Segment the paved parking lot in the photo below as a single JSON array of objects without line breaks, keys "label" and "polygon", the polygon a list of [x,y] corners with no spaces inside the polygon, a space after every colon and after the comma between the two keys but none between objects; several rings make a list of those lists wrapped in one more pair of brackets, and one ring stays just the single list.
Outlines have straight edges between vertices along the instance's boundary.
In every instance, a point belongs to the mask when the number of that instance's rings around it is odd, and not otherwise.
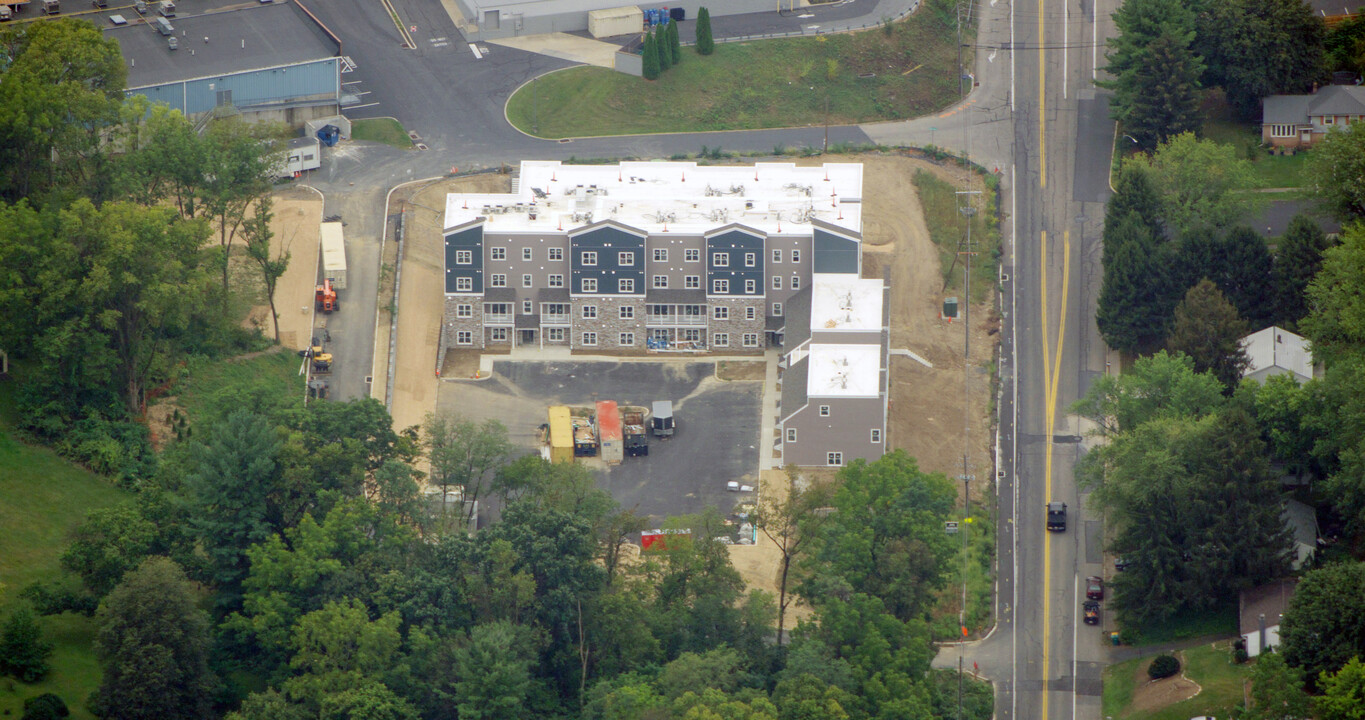
[{"label": "paved parking lot", "polygon": [[[719,381],[714,374],[714,363],[678,361],[647,362],[575,361],[528,362],[496,361],[491,379],[442,382],[437,408],[442,412],[454,412],[475,420],[494,418],[506,424],[512,441],[530,451],[538,449],[538,429],[546,420],[546,408],[551,405],[586,405],[599,400],[614,400],[620,404],[649,406],[654,400],[673,400],[677,430],[670,440],[651,439],[648,457],[628,458],[619,466],[599,470],[599,484],[623,505],[658,518],[696,512],[711,504],[727,513],[741,497],[724,489],[731,480],[756,486],[762,382]],[[588,466],[602,468],[594,460]]]}]

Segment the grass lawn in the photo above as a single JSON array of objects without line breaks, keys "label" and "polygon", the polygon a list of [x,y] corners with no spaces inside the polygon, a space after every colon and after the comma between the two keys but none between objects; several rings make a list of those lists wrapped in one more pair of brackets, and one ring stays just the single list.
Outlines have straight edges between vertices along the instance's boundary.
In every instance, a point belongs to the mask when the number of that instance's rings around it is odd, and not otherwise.
[{"label": "grass lawn", "polygon": [[1257,188],[1300,188],[1309,185],[1306,169],[1309,152],[1300,152],[1290,156],[1274,156],[1261,146],[1261,136],[1259,126],[1242,122],[1237,119],[1222,98],[1221,92],[1211,90],[1201,108],[1205,118],[1201,136],[1235,147],[1239,156],[1251,160]]},{"label": "grass lawn", "polygon": [[1147,645],[1212,635],[1235,635],[1238,631],[1237,603],[1233,601],[1221,607],[1199,612],[1184,611],[1174,618],[1148,626],[1136,628],[1126,628],[1122,631],[1125,644],[1140,645]]},{"label": "grass lawn", "polygon": [[[941,265],[948,290],[962,291],[963,260],[957,254],[965,237],[966,227],[964,216],[959,209],[958,188],[921,169],[913,177],[924,212],[924,218],[932,239],[939,250]],[[974,302],[980,302],[997,282],[997,266],[1000,239],[994,227],[993,191],[988,190],[982,194],[971,196],[978,211],[971,216],[972,245],[977,254],[972,257],[972,298]]]},{"label": "grass lawn", "polygon": [[[14,418],[13,383],[0,383],[0,547],[0,616],[8,617],[9,609],[16,604],[18,592],[32,582],[51,579],[61,574],[58,560],[70,532],[79,524],[88,510],[124,502],[131,497],[95,475],[67,462],[46,448],[28,446],[16,440],[10,428]],[[84,698],[99,685],[100,671],[90,649],[95,629],[94,620],[69,613],[40,619],[45,639],[55,645],[50,674],[40,683],[27,685],[8,679],[0,680],[0,716],[20,717],[23,700],[48,691],[60,695],[72,710],[72,717],[80,719],[93,717],[84,709]]]},{"label": "grass lawn", "polygon": [[1249,673],[1251,665],[1235,665],[1230,661],[1229,641],[1223,641],[1210,645],[1203,645],[1182,652],[1186,663],[1184,674],[1202,688],[1197,696],[1159,708],[1133,708],[1134,697],[1140,694],[1140,683],[1147,683],[1145,672],[1138,674],[1152,658],[1139,658],[1114,665],[1104,670],[1103,715],[1114,720],[1183,720],[1202,715],[1211,715],[1222,718],[1231,716],[1231,712],[1243,699],[1242,688],[1244,679]]},{"label": "grass lawn", "polygon": [[[683,61],[652,82],[601,67],[577,67],[550,74],[522,87],[508,100],[507,117],[521,131],[548,138],[675,132],[692,132],[851,123],[901,119],[930,113],[958,100],[954,14],[945,0],[932,0],[907,19],[888,27],[854,33],[789,39],[717,44],[713,56],[699,56],[692,47],[683,47]],[[971,68],[971,56],[963,59]]]},{"label": "grass lawn", "polygon": [[390,118],[358,119],[352,122],[352,139],[372,141],[388,144],[401,149],[409,149],[413,147],[413,143],[403,126],[396,119]]},{"label": "grass lawn", "polygon": [[238,408],[261,409],[301,405],[305,388],[303,378],[297,373],[302,361],[296,354],[283,350],[273,350],[220,361],[193,360],[189,364],[184,376],[171,391],[176,397],[176,403],[193,423],[217,417]]}]

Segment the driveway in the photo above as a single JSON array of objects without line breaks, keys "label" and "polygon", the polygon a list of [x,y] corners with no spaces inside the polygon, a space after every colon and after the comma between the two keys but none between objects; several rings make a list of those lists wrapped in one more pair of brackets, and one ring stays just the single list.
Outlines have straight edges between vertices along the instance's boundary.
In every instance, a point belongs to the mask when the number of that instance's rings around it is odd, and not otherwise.
[{"label": "driveway", "polygon": [[710,505],[728,513],[741,496],[726,491],[726,483],[733,480],[756,486],[762,383],[717,380],[714,363],[677,361],[501,361],[496,361],[491,379],[441,382],[437,411],[456,413],[473,420],[496,419],[507,425],[512,442],[530,452],[539,450],[539,426],[546,422],[546,407],[553,405],[590,405],[599,400],[616,400],[619,404],[648,405],[656,400],[672,400],[677,424],[675,437],[665,441],[651,438],[649,456],[626,459],[622,464],[608,469],[595,459],[579,460],[596,471],[599,487],[609,492],[621,505],[660,520],[666,516],[695,513]]}]

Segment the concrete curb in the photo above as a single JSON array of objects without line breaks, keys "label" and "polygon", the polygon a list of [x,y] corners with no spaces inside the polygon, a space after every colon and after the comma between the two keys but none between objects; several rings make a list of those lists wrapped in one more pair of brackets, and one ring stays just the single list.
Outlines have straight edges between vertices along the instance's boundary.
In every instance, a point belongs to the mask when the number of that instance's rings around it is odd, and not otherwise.
[{"label": "concrete curb", "polygon": [[[397,300],[400,287],[401,269],[403,259],[401,243],[395,262],[394,311],[391,316],[389,346],[389,358],[386,379],[385,393],[383,398],[386,411],[391,412],[392,394],[395,370],[397,317],[398,313]],[[437,176],[423,179],[409,181],[393,186],[386,195],[382,220],[384,231],[381,236],[380,261],[382,266],[383,254],[387,239],[387,222],[393,193],[404,186],[441,180],[447,176]],[[378,337],[380,307],[377,302],[375,320],[375,332]],[[374,377],[374,364],[377,360],[378,355],[376,352],[372,360],[371,377]],[[373,396],[373,384],[370,395]]]}]

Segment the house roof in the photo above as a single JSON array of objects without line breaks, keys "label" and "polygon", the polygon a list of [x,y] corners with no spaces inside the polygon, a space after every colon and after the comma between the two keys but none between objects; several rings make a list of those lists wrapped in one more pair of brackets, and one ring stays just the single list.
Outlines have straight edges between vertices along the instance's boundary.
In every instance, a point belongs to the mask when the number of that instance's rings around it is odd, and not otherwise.
[{"label": "house roof", "polygon": [[812,332],[834,331],[876,331],[882,328],[882,306],[884,291],[882,280],[862,279],[855,275],[818,273],[813,276],[810,318],[810,328]]},{"label": "house roof", "polygon": [[1295,568],[1308,560],[1316,550],[1319,537],[1319,528],[1314,507],[1290,498],[1286,503],[1281,516],[1286,525],[1290,529],[1295,547]]},{"label": "house roof", "polygon": [[1308,341],[1299,335],[1275,326],[1271,326],[1242,338],[1241,342],[1250,362],[1243,376],[1251,375],[1267,368],[1278,367],[1291,371],[1305,380],[1313,378],[1313,360]]},{"label": "house roof", "polygon": [[880,389],[881,349],[879,345],[863,344],[811,344],[808,360],[807,397],[877,397]]},{"label": "house roof", "polygon": [[1308,108],[1313,96],[1305,95],[1274,95],[1265,97],[1263,107],[1263,124],[1279,124],[1306,123],[1308,116]]},{"label": "house roof", "polygon": [[1279,626],[1282,615],[1287,608],[1295,590],[1298,581],[1295,577],[1273,582],[1243,591],[1239,596],[1239,630],[1242,635],[1259,631],[1259,617],[1264,614],[1267,627]]},{"label": "house roof", "polygon": [[1365,86],[1347,85],[1328,85],[1312,95],[1275,95],[1265,98],[1263,109],[1263,124],[1307,123],[1310,116],[1325,115],[1365,115]]}]

